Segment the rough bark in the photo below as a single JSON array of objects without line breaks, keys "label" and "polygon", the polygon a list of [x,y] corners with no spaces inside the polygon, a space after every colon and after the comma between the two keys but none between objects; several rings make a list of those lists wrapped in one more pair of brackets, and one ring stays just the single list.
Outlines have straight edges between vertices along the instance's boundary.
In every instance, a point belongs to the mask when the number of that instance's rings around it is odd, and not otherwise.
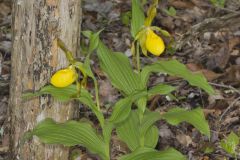
[{"label": "rough bark", "polygon": [[15,0],[13,3],[13,23],[12,28],[13,34],[12,67],[10,89],[10,100],[9,104],[11,117],[11,143],[10,148],[12,152],[11,159],[30,160],[68,160],[68,149],[62,146],[46,145],[42,145],[36,137],[32,140],[23,144],[21,142],[23,136],[26,131],[33,129],[36,124],[41,120],[47,117],[51,117],[57,121],[62,122],[72,118],[75,112],[76,106],[70,103],[61,103],[54,101],[50,96],[44,96],[25,101],[21,99],[22,92],[39,90],[40,88],[48,83],[51,76],[56,70],[67,66],[67,62],[64,53],[57,47],[57,38],[61,38],[65,42],[69,49],[76,53],[79,42],[81,15],[81,0]]}]

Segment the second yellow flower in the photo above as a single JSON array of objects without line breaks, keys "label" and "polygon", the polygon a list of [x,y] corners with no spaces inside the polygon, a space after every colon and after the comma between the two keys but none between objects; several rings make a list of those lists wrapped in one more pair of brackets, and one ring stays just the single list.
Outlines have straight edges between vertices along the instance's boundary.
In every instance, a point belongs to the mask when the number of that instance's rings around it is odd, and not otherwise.
[{"label": "second yellow flower", "polygon": [[156,56],[158,56],[162,54],[165,49],[165,45],[164,42],[161,37],[160,37],[156,34],[150,29],[148,29],[146,35],[147,33],[146,38],[146,43],[145,41],[146,48],[149,52]]}]

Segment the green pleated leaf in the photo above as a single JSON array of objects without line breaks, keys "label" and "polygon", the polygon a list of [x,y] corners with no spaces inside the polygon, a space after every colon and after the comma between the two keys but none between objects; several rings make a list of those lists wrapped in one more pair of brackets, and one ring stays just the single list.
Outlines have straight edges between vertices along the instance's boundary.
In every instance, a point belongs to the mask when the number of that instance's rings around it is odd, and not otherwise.
[{"label": "green pleated leaf", "polygon": [[155,126],[153,125],[146,133],[144,141],[145,146],[151,148],[155,148],[158,142],[159,136],[159,129]]},{"label": "green pleated leaf", "polygon": [[169,123],[173,125],[177,125],[182,122],[186,122],[191,124],[203,134],[209,137],[210,139],[210,131],[208,123],[205,118],[204,114],[201,108],[197,108],[192,110],[187,110],[180,108],[177,107],[170,110],[166,113],[162,115],[162,118],[166,120]]},{"label": "green pleated leaf", "polygon": [[87,90],[83,89],[81,89],[80,97],[76,99],[78,100],[83,104],[87,106],[91,109],[98,119],[101,125],[102,128],[104,124],[104,117],[102,113],[98,108],[94,102],[92,98],[92,96]]},{"label": "green pleated leaf", "polygon": [[104,30],[101,30],[96,33],[92,33],[90,38],[89,49],[89,53],[91,53],[97,48],[99,41],[99,34]]},{"label": "green pleated leaf", "polygon": [[131,27],[131,31],[132,37],[134,37],[135,39],[135,37],[142,27],[143,27],[145,19],[144,12],[142,8],[141,4],[139,0],[132,0],[132,14]]},{"label": "green pleated leaf", "polygon": [[56,100],[64,102],[74,99],[76,99],[87,106],[94,112],[98,119],[101,125],[102,126],[103,126],[104,120],[104,118],[102,114],[99,110],[97,106],[95,104],[91,94],[85,89],[83,88],[81,88],[80,96],[78,97],[76,97],[77,93],[77,90],[76,85],[71,85],[67,87],[61,88],[55,87],[51,85],[48,85],[44,87],[39,91],[37,91],[33,93],[28,93],[23,95],[23,97],[24,99],[38,96],[49,94],[55,98]]},{"label": "green pleated leaf", "polygon": [[144,136],[149,129],[154,123],[162,118],[163,117],[159,114],[161,113],[156,112],[152,112],[148,111],[147,113],[146,111],[143,117],[141,126],[140,130],[140,134]]},{"label": "green pleated leaf", "polygon": [[[134,102],[138,100],[138,101],[144,97],[147,97],[147,92],[145,91],[140,91],[138,92],[120,100],[114,105],[112,114],[110,118],[109,117],[109,122],[114,123],[114,124],[119,123],[125,120],[129,115],[131,111],[131,107]],[[145,102],[144,105],[146,106]]]},{"label": "green pleated leaf", "polygon": [[154,96],[159,94],[160,95],[166,95],[170,93],[175,90],[175,87],[169,85],[163,84],[159,84],[153,87],[148,90],[148,95],[149,97]]},{"label": "green pleated leaf", "polygon": [[45,94],[49,94],[59,101],[65,102],[70,100],[71,99],[76,96],[77,92],[76,86],[75,85],[71,85],[67,87],[61,88],[55,87],[52,85],[47,85],[40,89],[40,91],[37,91],[33,93],[29,93],[23,94],[22,98],[24,99],[28,99],[34,97],[40,96]]},{"label": "green pleated leaf", "polygon": [[106,159],[107,156],[108,158],[108,151],[106,147],[108,144],[106,145],[103,140],[102,137],[97,135],[95,131],[91,126],[90,124],[86,123],[79,122],[73,121],[69,121],[65,123],[57,123],[55,122],[51,119],[46,119],[38,124],[31,133],[33,135],[37,136],[43,143],[52,144],[62,144],[66,146],[70,146],[81,145],[85,147],[91,152],[95,154],[98,154],[101,158]]},{"label": "green pleated leaf", "polygon": [[112,84],[118,89],[127,95],[131,95],[134,91],[138,90],[142,90],[140,83],[140,79],[139,75],[134,72],[131,66],[128,58],[122,53],[114,53],[109,50],[102,42],[99,42],[99,43],[97,51],[98,56],[102,70],[106,73]]},{"label": "green pleated leaf", "polygon": [[129,115],[131,111],[132,102],[131,98],[127,97],[128,98],[124,98],[120,100],[115,104],[113,108],[113,112],[109,120],[110,122],[115,123],[119,123],[125,120]]},{"label": "green pleated leaf", "polygon": [[89,30],[85,30],[85,31],[80,32],[86,37],[90,39],[93,33],[93,32]]},{"label": "green pleated leaf", "polygon": [[234,156],[237,154],[237,150],[236,152],[237,147],[240,143],[240,138],[233,132],[231,132],[226,139],[221,140],[220,145],[226,152]]},{"label": "green pleated leaf", "polygon": [[102,128],[103,136],[105,143],[106,144],[110,144],[112,130],[114,129],[114,124],[109,122],[105,122],[104,126]]},{"label": "green pleated leaf", "polygon": [[119,160],[186,160],[186,159],[181,153],[176,150],[172,148],[170,148],[164,151],[157,151],[151,148],[139,148],[139,149],[127,155],[122,156]]},{"label": "green pleated leaf", "polygon": [[130,115],[128,117],[125,121],[116,126],[117,136],[124,142],[125,142],[130,150],[133,151],[139,147],[140,145],[140,129],[139,127],[140,123],[138,117],[138,115],[136,111],[131,111]]},{"label": "green pleated leaf", "polygon": [[136,103],[137,107],[138,105],[138,109],[143,115],[144,113],[145,112],[148,98],[147,96],[145,97],[143,97],[139,99]]},{"label": "green pleated leaf", "polygon": [[193,73],[187,69],[185,65],[182,64],[176,60],[171,60],[167,61],[159,61],[151,65],[144,67],[141,73],[141,78],[144,86],[147,82],[150,74],[153,72],[159,72],[166,73],[173,76],[177,76],[182,78],[186,80],[190,83],[190,85],[196,86],[206,91],[207,93],[211,94],[215,93],[214,92],[213,88],[209,85],[205,77],[201,74],[197,73]]},{"label": "green pleated leaf", "polygon": [[118,137],[124,142],[125,142],[131,151],[133,151],[141,146],[144,146],[149,147],[149,146],[153,147],[157,144],[158,138],[158,134],[156,128],[153,127],[153,125],[157,120],[161,119],[161,115],[159,113],[155,112],[146,112],[142,119],[142,123],[141,124],[138,116],[138,112],[135,110],[136,111],[132,111],[126,120],[118,125],[117,125],[116,129]]}]

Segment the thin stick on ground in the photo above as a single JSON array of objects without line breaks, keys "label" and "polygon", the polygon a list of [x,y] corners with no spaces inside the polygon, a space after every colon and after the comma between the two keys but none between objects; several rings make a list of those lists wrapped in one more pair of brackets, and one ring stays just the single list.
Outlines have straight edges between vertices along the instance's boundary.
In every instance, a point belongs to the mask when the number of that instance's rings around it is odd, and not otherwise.
[{"label": "thin stick on ground", "polygon": [[221,121],[224,116],[234,105],[234,104],[240,100],[240,97],[239,97],[235,99],[226,109],[222,114],[220,117],[219,121]]},{"label": "thin stick on ground", "polygon": [[214,86],[225,88],[229,89],[239,94],[240,94],[240,90],[237,89],[229,85],[221,84],[219,84],[210,82],[208,83]]}]

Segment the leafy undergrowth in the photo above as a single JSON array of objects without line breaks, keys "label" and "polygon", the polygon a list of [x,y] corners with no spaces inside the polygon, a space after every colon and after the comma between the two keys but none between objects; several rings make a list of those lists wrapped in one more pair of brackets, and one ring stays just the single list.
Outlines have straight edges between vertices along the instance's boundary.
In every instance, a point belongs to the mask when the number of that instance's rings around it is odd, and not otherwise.
[{"label": "leafy undergrowth", "polygon": [[[240,108],[240,79],[239,75],[240,65],[240,37],[238,21],[239,21],[239,15],[222,22],[219,17],[229,16],[240,12],[240,5],[239,0],[227,0],[223,8],[218,5],[213,5],[209,0],[198,0],[184,1],[172,0],[170,1],[162,0],[159,5],[157,18],[154,20],[154,24],[168,30],[173,35],[180,47],[173,56],[187,65],[189,69],[195,72],[203,72],[208,80],[215,88],[217,94],[213,96],[209,96],[195,88],[189,87],[186,82],[174,77],[163,75],[158,75],[150,78],[149,87],[160,82],[162,82],[176,86],[179,86],[174,93],[174,97],[154,96],[148,105],[151,110],[157,110],[164,113],[172,106],[184,106],[188,109],[193,109],[199,106],[204,107],[204,112],[210,125],[212,137],[210,141],[191,126],[185,123],[176,128],[162,121],[157,124],[159,131],[160,140],[157,145],[156,149],[161,150],[169,146],[174,147],[193,160],[198,159],[206,160],[217,159],[221,160],[225,157],[231,157],[231,155],[226,153],[220,146],[221,141],[229,135],[231,131],[239,134]],[[131,9],[131,1],[119,0],[86,0],[83,4],[83,19],[82,30],[90,30],[97,31],[105,27],[101,37],[106,44],[115,51],[121,51],[130,57],[131,53],[129,47],[131,44],[131,36],[129,32],[129,12]],[[9,45],[11,39],[10,35],[10,24],[7,18],[10,14],[9,2],[3,1],[0,5],[5,6],[0,13],[0,32],[1,36],[0,43],[0,78],[1,89],[0,101],[0,107],[6,108],[8,93],[6,87],[9,81],[10,69],[10,56]],[[101,106],[112,106],[119,98],[120,94],[114,89],[96,64],[94,70],[100,78],[100,92]],[[117,159],[117,156],[125,154],[129,152],[126,146],[115,135],[112,139],[112,159]],[[83,152],[81,159],[98,159],[85,151],[83,148],[74,147],[71,152]],[[81,115],[96,121],[92,113],[87,108],[81,108]],[[154,58],[151,60],[145,57],[141,57],[141,61],[147,63],[156,59],[167,59],[173,55],[168,54],[164,54],[159,58]],[[1,150],[4,154],[4,150],[8,143],[1,135],[2,141]],[[204,23],[210,18],[215,18],[215,23]],[[106,107],[104,112],[107,116],[112,110]],[[6,120],[7,116],[1,120],[1,126]],[[0,115],[6,115],[6,111]],[[88,87],[93,88],[90,83]]]},{"label": "leafy undergrowth", "polygon": [[[237,1],[231,0],[226,2],[224,8],[217,6],[206,0],[204,1],[197,0],[191,1],[174,1],[161,1],[159,5],[157,17],[153,23],[169,31],[174,37],[181,49],[178,49],[174,55],[166,54],[160,55],[162,57],[149,59],[143,56],[141,57],[141,61],[147,63],[151,62],[157,59],[167,59],[172,56],[179,60],[187,65],[189,69],[195,72],[203,72],[207,79],[214,87],[217,93],[215,96],[209,96],[199,90],[188,86],[186,82],[174,77],[163,75],[158,75],[150,78],[149,87],[160,82],[164,82],[172,85],[179,86],[174,93],[175,99],[172,97],[156,96],[152,98],[148,105],[151,110],[157,110],[161,112],[166,112],[172,106],[184,106],[189,109],[193,109],[199,106],[203,106],[205,114],[210,125],[212,137],[210,141],[189,125],[184,123],[176,128],[164,122],[159,122],[160,139],[157,146],[158,151],[170,146],[176,148],[191,159],[222,159],[232,157],[220,147],[220,141],[228,136],[231,130],[239,134],[239,129],[240,103],[239,98],[240,94],[239,87],[240,53],[239,54],[240,43],[238,25],[227,25],[227,27],[215,26],[211,24],[204,24],[210,18],[215,18],[217,23],[221,17],[237,12],[240,13],[240,5]],[[84,14],[83,21],[83,30],[97,30],[105,28],[101,35],[104,42],[113,50],[122,51],[131,58],[131,51],[128,49],[131,44],[131,36],[129,32],[129,12],[131,9],[131,1],[93,1],[85,1],[83,9]],[[120,95],[109,83],[109,82],[96,64],[93,70],[101,77],[100,90],[101,104],[105,106],[110,106],[115,103]],[[129,152],[125,144],[118,140],[117,137],[112,137],[112,159],[117,159],[117,156],[125,154]],[[86,109],[82,109],[82,115],[92,117]],[[105,6],[105,8],[100,9],[91,3],[96,3],[96,6]],[[105,114],[111,112],[110,108],[106,108]],[[234,17],[230,21],[236,21],[238,17]],[[92,156],[86,153],[83,157]],[[176,13],[171,10],[175,9]]]}]

